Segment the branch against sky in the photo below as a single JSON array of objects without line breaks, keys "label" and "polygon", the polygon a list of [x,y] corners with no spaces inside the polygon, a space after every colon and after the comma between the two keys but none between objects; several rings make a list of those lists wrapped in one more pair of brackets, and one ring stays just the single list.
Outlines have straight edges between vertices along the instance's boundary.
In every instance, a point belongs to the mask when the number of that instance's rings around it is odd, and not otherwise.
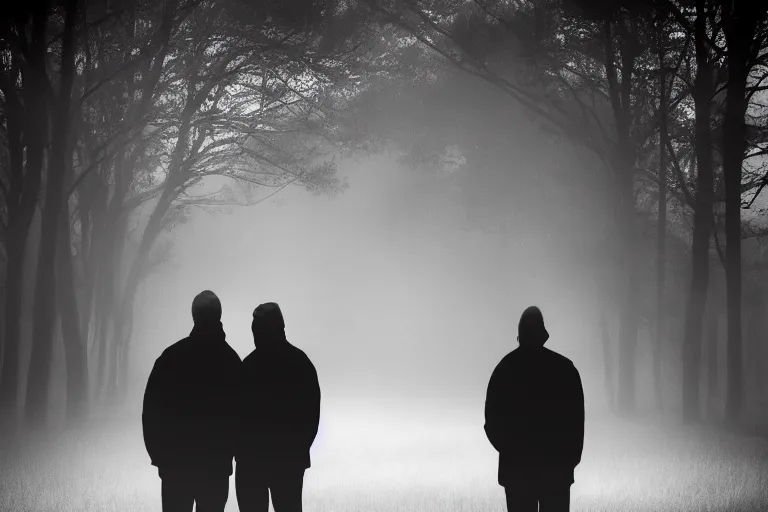
[{"label": "branch against sky", "polygon": [[[360,12],[341,1],[297,0],[289,3],[303,6],[296,13],[281,3],[240,0],[129,0],[113,11],[100,4],[90,6],[78,42],[75,106],[72,110],[75,143],[73,163],[75,178],[70,189],[70,212],[81,275],[86,276],[87,298],[98,287],[107,298],[98,313],[101,324],[112,325],[116,346],[125,350],[131,337],[132,308],[138,284],[171,256],[173,228],[186,221],[192,208],[206,208],[211,212],[225,213],[228,206],[255,206],[290,186],[298,186],[314,194],[337,194],[348,186],[336,172],[336,157],[354,148],[364,137],[347,127],[349,103],[366,89],[373,68],[364,59],[378,32],[359,25]],[[104,276],[118,275],[114,282]]]}]

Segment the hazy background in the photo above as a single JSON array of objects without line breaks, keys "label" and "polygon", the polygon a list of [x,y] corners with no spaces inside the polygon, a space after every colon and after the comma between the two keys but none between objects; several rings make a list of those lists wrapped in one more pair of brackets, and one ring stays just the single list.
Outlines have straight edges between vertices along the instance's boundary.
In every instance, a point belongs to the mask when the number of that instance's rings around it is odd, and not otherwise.
[{"label": "hazy background", "polygon": [[[581,371],[589,409],[602,407],[603,371],[594,276],[600,265],[589,253],[606,235],[600,170],[589,169],[567,142],[551,142],[521,117],[518,109],[500,104],[498,91],[459,74],[448,86],[419,86],[402,94],[377,98],[380,114],[372,114],[366,122],[387,128],[407,123],[414,139],[429,131],[453,134],[466,146],[475,141],[482,144],[453,175],[402,165],[395,151],[340,161],[339,172],[350,184],[343,194],[329,198],[290,187],[255,207],[234,209],[229,216],[196,212],[191,222],[174,230],[173,262],[145,284],[137,301],[133,359],[134,392],[141,391],[154,359],[171,343],[185,336],[191,328],[191,299],[204,288],[217,292],[223,304],[223,321],[229,343],[244,358],[252,349],[251,312],[258,304],[276,300],[284,311],[288,339],[307,352],[318,368],[325,403],[387,404],[393,412],[415,406],[426,414],[448,408],[459,411],[482,431],[482,410],[487,382],[496,363],[516,346],[517,322],[524,308],[536,304],[542,309],[551,338],[547,346],[571,358]],[[506,230],[482,229],[492,222],[505,222]]]},{"label": "hazy background", "polygon": [[[114,417],[95,421],[86,442],[75,430],[40,445],[39,457],[17,467],[5,503],[20,507],[34,502],[39,510],[119,510],[127,503],[138,510],[159,510],[160,482],[142,447],[140,421],[141,394],[155,357],[191,330],[191,298],[208,287],[221,297],[227,342],[244,358],[252,349],[249,317],[256,304],[276,300],[283,308],[288,339],[307,352],[317,367],[323,395],[320,433],[312,449],[313,466],[305,478],[305,508],[314,511],[363,510],[504,510],[503,489],[496,484],[497,456],[483,434],[483,404],[488,377],[502,356],[516,347],[516,326],[521,311],[531,303],[541,306],[551,337],[547,346],[571,358],[580,370],[585,390],[587,413],[584,459],[577,469],[572,494],[574,510],[694,510],[714,504],[720,510],[756,510],[765,502],[767,449],[763,441],[712,432],[695,433],[681,428],[674,419],[649,426],[609,419],[604,413],[603,367],[589,265],[572,257],[575,248],[553,242],[547,231],[558,236],[557,223],[533,225],[505,244],[497,234],[461,229],[467,208],[450,186],[431,195],[413,194],[421,182],[434,179],[401,167],[391,155],[343,162],[340,171],[349,178],[350,188],[342,195],[331,199],[291,188],[256,207],[237,209],[229,215],[200,214],[174,232],[176,247],[172,264],[142,287],[138,300],[129,403]],[[639,374],[639,393],[650,403],[649,378]],[[233,479],[227,511],[237,511]],[[74,472],[59,474],[62,461]],[[559,229],[579,223],[573,216]],[[578,237],[600,236],[585,229]]]},{"label": "hazy background", "polygon": [[[359,401],[372,407],[387,403],[393,412],[413,406],[435,411],[446,407],[464,411],[471,422],[482,424],[482,409],[488,377],[502,356],[516,347],[517,320],[524,307],[534,304],[541,306],[552,337],[548,346],[572,358],[582,371],[586,389],[595,390],[600,386],[600,363],[590,363],[590,354],[596,347],[593,298],[582,267],[567,261],[568,248],[542,242],[553,235],[543,226],[532,226],[509,244],[500,244],[498,235],[462,230],[465,208],[450,189],[427,195],[412,194],[420,179],[385,156],[341,165],[351,185],[343,195],[330,199],[291,189],[258,206],[236,210],[230,215],[195,214],[193,222],[177,230],[174,264],[144,286],[138,300],[134,358],[135,391],[140,391],[155,358],[169,345],[187,335],[191,328],[190,299],[203,288],[215,291],[222,301],[228,342],[244,358],[253,348],[250,324],[252,310],[262,302],[277,301],[285,313],[287,338],[306,351],[316,364],[327,403]],[[528,246],[527,250],[516,251],[516,244]]]}]

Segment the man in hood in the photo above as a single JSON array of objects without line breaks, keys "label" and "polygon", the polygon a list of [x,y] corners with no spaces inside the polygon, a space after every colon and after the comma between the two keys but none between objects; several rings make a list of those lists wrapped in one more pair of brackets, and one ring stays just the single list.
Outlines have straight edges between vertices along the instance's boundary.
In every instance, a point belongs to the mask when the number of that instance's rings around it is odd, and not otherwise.
[{"label": "man in hood", "polygon": [[253,312],[252,331],[256,348],[243,362],[243,389],[241,407],[241,436],[236,455],[237,464],[235,478],[238,504],[240,512],[268,512],[270,494],[275,512],[302,512],[303,473],[311,466],[310,449],[318,432],[321,396],[316,369],[305,353],[287,341],[282,313],[276,302],[259,305]]},{"label": "man in hood", "polygon": [[505,356],[494,370],[488,386],[485,407],[485,431],[490,442],[499,453],[498,483],[505,489],[508,512],[567,512],[570,504],[570,487],[574,480],[574,470],[581,460],[584,431],[584,395],[579,372],[569,359],[543,346],[549,338],[540,309],[532,305],[523,312],[518,327],[519,347]]},{"label": "man in hood", "polygon": [[218,297],[207,289],[195,297],[192,304],[193,328],[189,336],[168,347],[156,361],[150,375],[145,392],[142,419],[145,445],[152,464],[158,468],[162,484],[162,512],[191,512],[195,503],[197,512],[223,512],[228,498],[230,478],[234,453],[241,361],[237,354],[226,341],[221,322],[222,307]]}]

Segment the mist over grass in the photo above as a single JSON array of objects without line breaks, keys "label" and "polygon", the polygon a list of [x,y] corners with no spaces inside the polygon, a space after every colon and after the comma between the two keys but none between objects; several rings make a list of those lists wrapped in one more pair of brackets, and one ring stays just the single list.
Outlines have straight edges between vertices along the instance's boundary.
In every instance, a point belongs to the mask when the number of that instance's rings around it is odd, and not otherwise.
[{"label": "mist over grass", "polygon": [[[313,450],[313,465],[305,477],[305,508],[308,512],[379,511],[384,512],[505,511],[503,489],[496,484],[496,455],[483,436],[482,420],[464,413],[407,415],[394,411],[354,410],[350,407],[324,409],[323,427]],[[762,439],[736,436],[712,429],[681,427],[669,422],[640,423],[592,417],[587,424],[583,462],[577,469],[572,494],[572,511],[763,511],[768,509],[768,444]],[[0,450],[0,511],[160,511],[160,482],[155,468],[150,465],[141,439],[140,418],[132,415],[116,420],[94,420],[89,426],[40,437],[29,436],[13,444],[4,443]],[[227,511],[238,511],[232,477]]]}]

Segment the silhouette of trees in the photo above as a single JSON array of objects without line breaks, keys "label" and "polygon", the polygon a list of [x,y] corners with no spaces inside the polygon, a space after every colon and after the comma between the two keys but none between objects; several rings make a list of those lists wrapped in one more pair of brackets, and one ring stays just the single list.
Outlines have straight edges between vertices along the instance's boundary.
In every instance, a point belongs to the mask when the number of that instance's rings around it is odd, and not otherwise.
[{"label": "silhouette of trees", "polygon": [[[67,377],[67,416],[73,421],[86,415],[90,401],[123,399],[128,383],[128,362],[133,322],[133,305],[140,283],[167,260],[173,245],[169,232],[199,207],[213,214],[221,208],[252,205],[292,184],[316,193],[334,193],[347,187],[336,175],[333,155],[355,141],[344,125],[343,110],[366,76],[359,55],[372,34],[360,32],[356,11],[335,1],[293,1],[300,14],[281,3],[231,0],[131,0],[124,2],[37,1],[17,8],[0,26],[2,145],[3,248],[6,256],[1,401],[4,419],[16,417],[19,378],[27,376],[25,419],[30,426],[42,426],[46,420],[54,342],[64,342]],[[33,330],[29,371],[20,371],[23,271],[29,251],[38,252],[34,297]],[[40,207],[40,243],[25,252],[36,208]],[[218,191],[200,187],[209,176],[224,178]]]},{"label": "silhouette of trees", "polygon": [[[134,304],[140,284],[168,260],[173,248],[172,230],[198,208],[214,214],[224,208],[253,205],[292,184],[316,193],[336,193],[347,185],[336,176],[333,156],[341,150],[370,151],[394,144],[403,149],[402,163],[443,172],[444,183],[460,185],[469,204],[486,192],[484,168],[498,165],[491,146],[503,145],[503,137],[485,140],[461,125],[428,120],[433,131],[414,124],[407,130],[390,116],[387,135],[363,122],[372,113],[381,114],[383,93],[432,84],[444,91],[458,76],[483,82],[539,129],[542,142],[566,142],[585,164],[603,172],[592,188],[607,183],[604,242],[583,251],[585,258],[601,258],[594,276],[603,344],[608,401],[626,415],[635,411],[638,331],[653,325],[653,375],[657,408],[666,404],[662,381],[677,362],[665,355],[672,346],[682,361],[682,414],[687,422],[700,419],[699,389],[703,376],[712,395],[719,363],[714,318],[725,301],[727,321],[727,418],[738,419],[746,406],[744,356],[757,353],[766,292],[760,282],[765,215],[758,198],[768,182],[765,95],[768,64],[766,11],[755,2],[644,0],[597,2],[583,0],[503,1],[402,0],[380,1],[135,0],[94,2],[34,0],[13,7],[0,22],[0,237],[3,257],[0,416],[13,420],[18,412],[21,379],[26,377],[25,418],[31,426],[45,423],[54,345],[63,342],[67,375],[67,416],[73,420],[86,416],[89,404],[119,401],[128,387]],[[485,223],[510,233],[525,219],[492,219],[484,202],[473,212]],[[32,298],[30,369],[21,368],[26,306]],[[490,123],[498,120],[478,101],[472,114]],[[205,186],[214,175],[225,185],[215,191]],[[720,265],[725,271],[725,294],[720,291]]]},{"label": "silhouette of trees", "polygon": [[727,53],[727,82],[722,135],[722,149],[725,202],[726,259],[725,264],[727,295],[728,335],[728,381],[726,407],[726,417],[738,420],[743,411],[744,389],[742,335],[742,227],[743,166],[748,147],[746,115],[750,100],[761,87],[766,73],[766,48],[768,44],[768,12],[752,3],[742,1],[721,3],[721,20]]},{"label": "silhouette of trees", "polygon": [[635,213],[636,169],[641,163],[656,123],[648,106],[651,95],[637,83],[646,78],[649,67],[647,54],[642,52],[651,36],[649,15],[642,11],[592,11],[578,5],[553,1],[524,4],[477,2],[470,4],[436,3],[428,9],[419,2],[401,2],[394,8],[380,7],[378,11],[384,20],[404,29],[459,68],[498,87],[514,101],[522,104],[544,129],[589,150],[608,172],[608,178],[614,183],[611,201],[616,222],[611,235],[617,240],[615,265],[605,266],[618,272],[602,278],[614,283],[606,300],[620,304],[620,329],[618,387],[618,403],[628,411],[634,409],[635,355],[638,325],[636,294],[639,263],[636,259],[637,221]]},{"label": "silhouette of trees", "polygon": [[[750,119],[748,105],[765,87],[765,14],[759,6],[703,0],[687,3],[668,0],[643,0],[620,2],[591,2],[575,0],[504,2],[489,0],[467,2],[402,0],[391,2],[366,2],[377,20],[399,32],[398,44],[424,48],[432,58],[495,86],[529,114],[530,119],[543,130],[587,150],[603,165],[614,185],[610,190],[616,224],[602,253],[611,262],[599,279],[603,304],[620,303],[617,386],[618,404],[626,414],[635,410],[635,347],[637,342],[640,272],[637,212],[645,211],[648,194],[656,198],[656,343],[654,368],[657,404],[661,407],[662,341],[665,331],[666,242],[669,238],[669,200],[674,200],[678,226],[688,227],[676,233],[691,243],[690,278],[681,348],[683,369],[683,417],[687,422],[699,419],[699,388],[704,315],[709,287],[712,250],[724,261],[728,284],[728,418],[738,418],[742,396],[741,339],[740,249],[745,225],[738,214],[761,189],[764,172],[751,172],[745,180],[744,156],[763,156],[762,120]],[[726,252],[712,239],[717,219],[716,207],[724,198],[726,215]]]}]

